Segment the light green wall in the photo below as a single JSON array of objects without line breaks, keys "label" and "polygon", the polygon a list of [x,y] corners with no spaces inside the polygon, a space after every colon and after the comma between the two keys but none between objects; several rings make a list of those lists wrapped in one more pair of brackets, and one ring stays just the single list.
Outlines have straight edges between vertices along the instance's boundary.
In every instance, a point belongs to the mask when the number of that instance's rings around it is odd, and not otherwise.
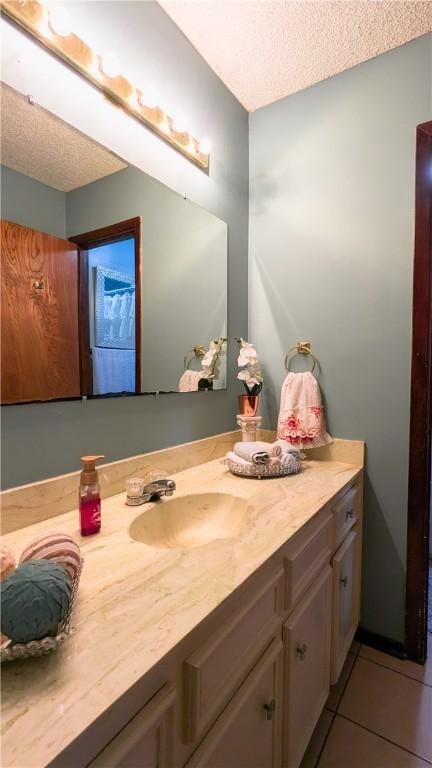
[{"label": "light green wall", "polygon": [[66,233],[66,211],[65,194],[12,169],[2,165],[1,170],[1,218],[60,237],[64,238]]},{"label": "light green wall", "polygon": [[320,381],[327,405],[328,428],[336,436],[367,441],[367,458],[362,625],[370,630],[402,641],[404,620],[412,280],[415,142],[416,125],[431,118],[431,35],[428,35],[250,115],[250,335],[263,358],[265,371],[264,410],[267,426],[276,424],[280,389],[284,374],[283,361],[286,350],[299,339],[309,339],[323,367]]}]

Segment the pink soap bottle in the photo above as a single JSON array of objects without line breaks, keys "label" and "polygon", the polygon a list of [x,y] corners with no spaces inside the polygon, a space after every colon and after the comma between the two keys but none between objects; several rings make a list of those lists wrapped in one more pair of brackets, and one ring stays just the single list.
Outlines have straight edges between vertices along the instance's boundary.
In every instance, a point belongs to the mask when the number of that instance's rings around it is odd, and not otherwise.
[{"label": "pink soap bottle", "polygon": [[101,454],[96,456],[84,456],[80,458],[84,465],[80,478],[79,499],[80,527],[81,535],[86,536],[94,534],[99,532],[101,528],[101,501],[100,488],[97,470],[95,466],[95,462],[104,458]]}]

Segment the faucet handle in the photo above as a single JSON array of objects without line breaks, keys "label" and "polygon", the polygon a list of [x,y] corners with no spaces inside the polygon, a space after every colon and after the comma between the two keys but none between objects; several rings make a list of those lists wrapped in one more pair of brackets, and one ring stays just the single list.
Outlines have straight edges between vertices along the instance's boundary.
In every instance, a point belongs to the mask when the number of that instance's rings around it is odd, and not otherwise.
[{"label": "faucet handle", "polygon": [[146,483],[150,484],[151,483],[167,479],[168,475],[167,471],[158,468],[154,468],[149,471],[146,477]]},{"label": "faucet handle", "polygon": [[133,498],[141,496],[143,492],[145,481],[141,478],[131,478],[126,481],[126,490],[128,497]]}]

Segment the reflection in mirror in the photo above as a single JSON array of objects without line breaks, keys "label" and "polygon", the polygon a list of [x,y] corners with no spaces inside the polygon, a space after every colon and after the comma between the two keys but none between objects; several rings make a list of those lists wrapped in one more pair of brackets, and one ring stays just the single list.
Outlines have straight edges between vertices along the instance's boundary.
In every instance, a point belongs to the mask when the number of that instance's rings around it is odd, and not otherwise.
[{"label": "reflection in mirror", "polygon": [[227,224],[126,162],[3,84],[2,91],[2,335],[2,404],[74,397],[219,389],[226,387]]}]

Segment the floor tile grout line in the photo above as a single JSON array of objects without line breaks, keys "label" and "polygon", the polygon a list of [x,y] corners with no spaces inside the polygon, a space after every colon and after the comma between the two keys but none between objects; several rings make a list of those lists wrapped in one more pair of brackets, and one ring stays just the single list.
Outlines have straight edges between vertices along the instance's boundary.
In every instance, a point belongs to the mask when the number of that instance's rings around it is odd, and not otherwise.
[{"label": "floor tile grout line", "polygon": [[320,749],[315,763],[314,768],[318,768],[321,757],[328,739],[330,733],[332,729],[334,722],[336,718],[336,711],[326,710],[330,712],[331,712],[332,717],[331,722],[328,729]]},{"label": "floor tile grout line", "polygon": [[352,723],[370,733],[389,743],[398,748],[422,760],[431,765],[432,765],[432,760],[421,755],[406,748],[386,737],[367,727],[345,715],[338,712],[338,716]]},{"label": "floor tile grout line", "polygon": [[357,662],[358,656],[356,656],[344,686],[343,687],[342,691],[337,704],[336,706],[335,713],[337,714],[340,706],[342,702],[344,695],[352,674]]},{"label": "floor tile grout line", "polygon": [[432,689],[432,684],[419,680],[416,678],[394,669],[377,661],[361,656],[356,657],[381,667],[389,671],[399,675],[412,681],[425,686]]},{"label": "floor tile grout line", "polygon": [[[318,768],[319,762],[327,742],[329,736],[336,718],[339,705],[341,702],[353,670],[356,662],[355,660],[351,668],[344,686],[335,709],[334,711],[328,710],[332,715],[332,719],[324,739],[316,761],[314,768]],[[355,659],[358,657],[354,654]],[[361,646],[360,645],[358,651],[359,651]],[[349,653],[347,657],[348,660]],[[326,707],[323,708],[326,709]]]}]

